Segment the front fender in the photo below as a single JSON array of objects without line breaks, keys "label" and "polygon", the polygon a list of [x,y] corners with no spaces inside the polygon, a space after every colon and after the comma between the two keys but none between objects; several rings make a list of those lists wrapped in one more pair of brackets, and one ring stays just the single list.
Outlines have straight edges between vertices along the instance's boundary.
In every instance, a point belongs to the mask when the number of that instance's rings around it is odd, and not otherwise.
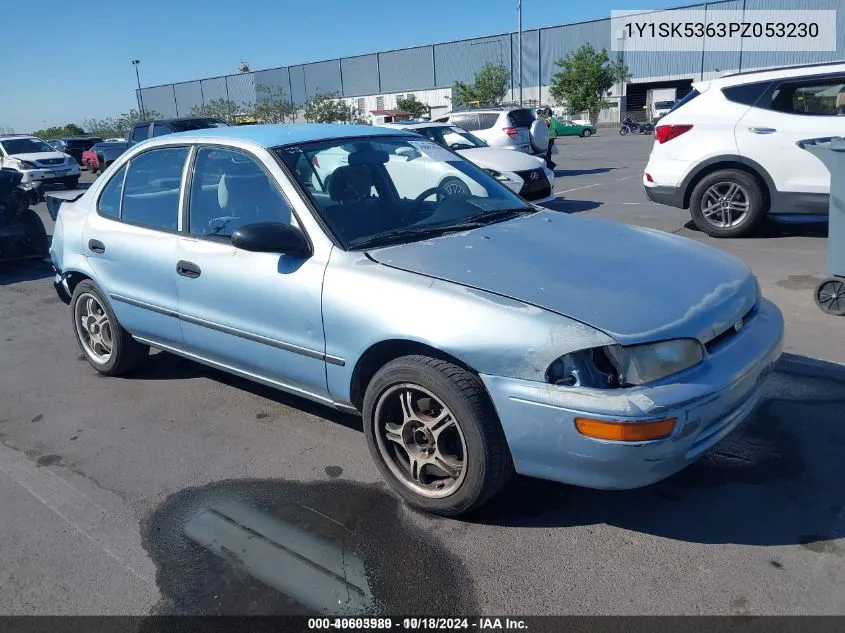
[{"label": "front fender", "polygon": [[327,356],[343,359],[343,363],[327,364],[328,389],[334,399],[349,404],[352,375],[358,359],[372,346],[385,340],[406,340],[424,344],[449,354],[479,373],[535,381],[544,381],[548,366],[561,355],[581,349],[616,343],[609,336],[585,324],[525,303],[483,291],[378,264],[362,253],[347,253],[335,250],[326,271],[323,289],[323,313]]}]

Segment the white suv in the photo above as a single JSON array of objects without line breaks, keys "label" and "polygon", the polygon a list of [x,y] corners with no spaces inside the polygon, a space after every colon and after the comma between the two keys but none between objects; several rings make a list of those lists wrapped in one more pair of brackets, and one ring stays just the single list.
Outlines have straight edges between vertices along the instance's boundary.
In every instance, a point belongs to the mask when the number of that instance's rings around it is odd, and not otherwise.
[{"label": "white suv", "polygon": [[60,183],[70,190],[76,188],[80,177],[80,167],[74,158],[67,154],[58,151],[50,145],[36,137],[24,135],[0,135],[0,168],[12,168],[23,174],[22,183],[40,182],[44,184],[55,183]]},{"label": "white suv", "polygon": [[653,201],[689,210],[698,228],[714,237],[735,237],[747,235],[767,216],[774,220],[788,221],[824,219],[828,212],[830,174],[820,160],[796,144],[801,140],[845,135],[845,63],[839,62],[738,74],[693,84],[693,90],[665,116],[655,130],[655,142],[642,179],[646,194]]},{"label": "white suv", "polygon": [[532,154],[545,153],[548,143],[548,128],[542,121],[538,121],[530,108],[515,108],[489,109],[477,109],[451,112],[435,118],[434,122],[447,123],[470,132],[487,143],[491,147],[520,151]]}]

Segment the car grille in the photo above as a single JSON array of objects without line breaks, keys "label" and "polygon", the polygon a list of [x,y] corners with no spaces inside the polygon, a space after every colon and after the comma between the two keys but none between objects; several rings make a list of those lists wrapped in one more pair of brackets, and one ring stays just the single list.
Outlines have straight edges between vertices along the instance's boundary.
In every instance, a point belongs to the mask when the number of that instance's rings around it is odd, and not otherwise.
[{"label": "car grille", "polygon": [[515,173],[523,179],[524,183],[519,193],[525,200],[536,200],[548,197],[551,193],[551,187],[543,169],[539,168]]},{"label": "car grille", "polygon": [[47,159],[38,160],[36,164],[47,166],[53,166],[63,164],[66,160],[63,158],[51,158]]}]

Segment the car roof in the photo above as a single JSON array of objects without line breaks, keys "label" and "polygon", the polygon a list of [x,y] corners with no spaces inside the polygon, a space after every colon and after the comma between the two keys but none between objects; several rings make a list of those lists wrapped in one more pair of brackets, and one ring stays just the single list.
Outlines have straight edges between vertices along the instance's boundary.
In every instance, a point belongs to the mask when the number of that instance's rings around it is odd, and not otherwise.
[{"label": "car roof", "polygon": [[751,71],[728,75],[708,81],[694,83],[693,88],[697,85],[711,85],[717,87],[721,87],[776,80],[785,78],[811,76],[845,72],[845,61],[834,62],[819,64],[789,66]]},{"label": "car roof", "polygon": [[20,134],[5,134],[0,136],[0,141],[5,140],[11,140],[26,139],[37,138],[32,135]]},{"label": "car roof", "polygon": [[148,125],[151,123],[192,121],[203,120],[211,120],[224,122],[222,118],[211,116],[189,116],[187,117],[180,117],[162,118],[136,121],[132,124],[133,126],[142,125]]},{"label": "car roof", "polygon": [[206,140],[224,140],[229,139],[249,141],[265,147],[271,147],[323,140],[392,135],[401,136],[407,134],[402,131],[379,126],[344,124],[262,124],[258,125],[221,127],[180,132],[154,138],[164,141],[183,138],[200,138]]},{"label": "car roof", "polygon": [[455,125],[447,122],[434,122],[428,121],[426,122],[410,122],[404,123],[400,122],[394,123],[388,123],[382,124],[376,127],[384,127],[396,129],[402,129],[406,130],[413,129],[417,129],[433,127],[456,127]]}]

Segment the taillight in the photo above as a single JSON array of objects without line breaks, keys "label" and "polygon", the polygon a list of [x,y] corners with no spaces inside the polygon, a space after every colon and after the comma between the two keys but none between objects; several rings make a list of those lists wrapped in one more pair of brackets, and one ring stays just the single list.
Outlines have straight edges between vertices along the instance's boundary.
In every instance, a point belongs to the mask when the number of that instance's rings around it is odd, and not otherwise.
[{"label": "taillight", "polygon": [[682,125],[658,125],[655,129],[654,135],[658,143],[662,144],[671,140],[679,136],[692,129],[693,125],[684,124]]},{"label": "taillight", "polygon": [[645,172],[645,178],[647,182],[654,183],[654,179],[653,179],[652,175],[647,172]]},{"label": "taillight", "polygon": [[507,128],[503,128],[503,130],[509,137],[513,139],[517,139],[518,137],[518,128],[514,127],[509,127]]}]

